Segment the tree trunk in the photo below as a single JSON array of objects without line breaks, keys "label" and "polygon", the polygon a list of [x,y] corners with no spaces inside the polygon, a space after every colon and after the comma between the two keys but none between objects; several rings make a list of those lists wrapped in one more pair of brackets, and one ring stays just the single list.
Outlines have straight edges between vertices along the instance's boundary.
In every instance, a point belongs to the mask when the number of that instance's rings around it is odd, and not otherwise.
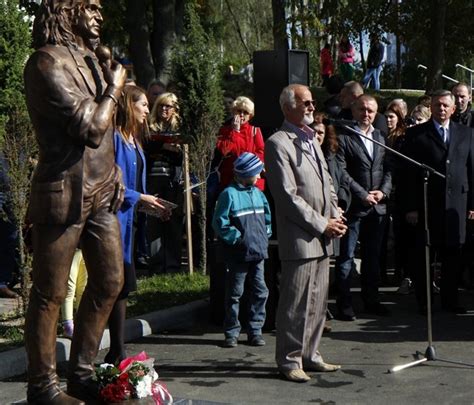
[{"label": "tree trunk", "polygon": [[402,76],[401,72],[402,68],[401,63],[401,49],[400,36],[398,32],[397,31],[396,38],[396,88],[401,90],[402,86]]},{"label": "tree trunk", "polygon": [[431,11],[430,43],[429,50],[429,59],[426,86],[426,92],[429,93],[435,90],[442,88],[442,70],[444,63],[445,31],[447,6],[448,0],[433,0]]},{"label": "tree trunk", "polygon": [[286,30],[286,15],[285,8],[286,0],[272,0],[273,22],[273,28],[274,48],[275,50],[282,49],[289,49],[288,40]]},{"label": "tree trunk", "polygon": [[137,84],[142,87],[146,88],[155,75],[149,45],[150,37],[147,24],[143,24],[146,19],[147,5],[146,1],[127,0],[126,7],[127,11],[126,20],[126,27],[129,34],[129,46],[130,56],[133,62],[135,76]]},{"label": "tree trunk", "polygon": [[180,38],[183,32],[184,26],[185,1],[183,0],[175,0],[175,33],[177,38]]},{"label": "tree trunk", "polygon": [[361,30],[359,33],[359,43],[361,58],[361,62],[363,71],[365,72],[366,68],[366,64],[364,55],[363,38],[363,33]]},{"label": "tree trunk", "polygon": [[153,0],[153,30],[151,38],[151,48],[155,69],[157,79],[167,85],[169,81],[171,73],[171,52],[176,40],[175,23],[175,1],[165,0]]},{"label": "tree trunk", "polygon": [[402,68],[401,63],[401,53],[400,30],[400,5],[398,1],[395,2],[396,12],[396,27],[395,31],[396,45],[396,73],[395,82],[396,88],[401,89],[402,87],[402,77],[401,73]]}]

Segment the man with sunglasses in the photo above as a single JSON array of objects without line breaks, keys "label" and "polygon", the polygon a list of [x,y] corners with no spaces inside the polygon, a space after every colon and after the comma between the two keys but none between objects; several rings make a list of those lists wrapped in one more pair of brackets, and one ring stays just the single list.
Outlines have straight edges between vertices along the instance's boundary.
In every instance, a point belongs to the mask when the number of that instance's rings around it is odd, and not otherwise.
[{"label": "man with sunglasses", "polygon": [[327,293],[329,278],[329,258],[333,252],[331,239],[342,237],[347,228],[337,207],[337,200],[324,156],[312,130],[308,125],[313,122],[314,103],[310,90],[305,85],[293,84],[284,88],[280,96],[280,104],[285,120],[280,130],[270,137],[265,146],[265,158],[268,184],[275,203],[278,232],[278,244],[282,270],[280,283],[281,287],[277,313],[276,360],[279,371],[287,379],[294,382],[308,382],[311,378],[305,371],[329,372],[338,370],[341,366],[325,363],[318,349],[326,317]]}]

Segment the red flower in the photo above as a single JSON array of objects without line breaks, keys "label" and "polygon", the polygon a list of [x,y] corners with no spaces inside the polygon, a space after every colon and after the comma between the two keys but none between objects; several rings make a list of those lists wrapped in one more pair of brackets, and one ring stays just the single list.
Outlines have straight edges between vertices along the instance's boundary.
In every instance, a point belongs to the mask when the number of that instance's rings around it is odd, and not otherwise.
[{"label": "red flower", "polygon": [[100,396],[103,401],[110,403],[118,402],[129,399],[131,396],[131,392],[132,388],[128,381],[124,382],[120,378],[114,383],[109,384],[100,391]]},{"label": "red flower", "polygon": [[119,370],[122,371],[126,369],[129,365],[135,361],[136,361],[140,362],[148,359],[148,358],[147,354],[143,351],[142,352],[138,354],[135,356],[129,357],[121,361],[120,365],[119,366]]}]

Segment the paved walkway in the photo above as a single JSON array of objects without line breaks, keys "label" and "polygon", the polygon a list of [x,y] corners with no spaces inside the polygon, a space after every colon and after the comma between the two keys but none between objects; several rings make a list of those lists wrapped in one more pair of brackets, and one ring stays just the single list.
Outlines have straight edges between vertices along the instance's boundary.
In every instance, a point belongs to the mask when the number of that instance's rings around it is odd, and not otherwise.
[{"label": "paved walkway", "polygon": [[[302,403],[337,404],[474,404],[474,368],[434,360],[392,375],[387,372],[392,366],[412,361],[415,353],[426,349],[426,318],[417,314],[414,296],[396,296],[394,288],[384,288],[383,301],[392,308],[393,314],[390,318],[377,318],[358,313],[358,320],[354,322],[332,321],[333,331],[324,337],[320,350],[327,361],[342,364],[342,370],[334,373],[311,373],[312,380],[305,384],[296,384],[281,379],[275,369],[274,356],[275,338],[273,332],[265,332],[267,346],[259,348],[251,347],[245,344],[245,335],[236,349],[226,349],[221,347],[223,336],[219,328],[208,324],[206,314],[202,314],[197,325],[184,329],[178,329],[141,338],[127,345],[128,353],[133,354],[144,350],[155,359],[156,367],[161,379],[176,398],[187,398],[178,403],[194,404],[217,403],[240,404],[298,404]],[[433,336],[438,358],[474,363],[474,310],[461,317],[439,311],[438,296],[435,301],[434,325]],[[23,399],[25,395],[25,380],[23,376],[6,382],[0,382],[1,405]],[[473,308],[473,293],[464,291],[463,295],[468,308]],[[361,303],[356,291],[356,311]]]}]

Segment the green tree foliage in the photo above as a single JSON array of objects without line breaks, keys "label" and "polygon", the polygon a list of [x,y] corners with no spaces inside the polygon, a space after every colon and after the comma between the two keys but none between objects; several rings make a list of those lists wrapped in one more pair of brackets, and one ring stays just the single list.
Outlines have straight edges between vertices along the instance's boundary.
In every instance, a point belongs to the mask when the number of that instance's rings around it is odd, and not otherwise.
[{"label": "green tree foliage", "polygon": [[198,182],[204,182],[199,188],[199,207],[196,213],[200,224],[199,228],[201,241],[198,264],[204,272],[206,265],[206,238],[205,233],[206,225],[206,179],[215,146],[216,135],[221,124],[223,114],[222,91],[220,87],[219,66],[218,52],[213,37],[204,31],[195,2],[189,1],[185,7],[184,30],[182,40],[175,49],[173,62],[175,87],[180,99],[180,109],[183,123],[181,129],[182,134],[190,137],[190,162],[191,170]]},{"label": "green tree foliage", "polygon": [[223,66],[231,65],[237,70],[247,65],[254,51],[273,49],[272,22],[272,15],[271,0],[198,0],[198,11],[204,31],[216,38],[217,52],[222,61]]},{"label": "green tree foliage", "polygon": [[4,139],[6,129],[9,125],[11,115],[16,111],[21,115],[26,115],[26,111],[23,93],[23,68],[28,56],[31,52],[29,45],[31,41],[30,36],[28,19],[26,14],[18,9],[18,1],[12,0],[0,0],[0,107],[0,140]]},{"label": "green tree foliage", "polygon": [[[23,71],[25,63],[32,50],[29,45],[31,41],[29,18],[25,11],[18,8],[18,1],[12,0],[0,0],[0,121],[1,149],[6,159],[8,167],[9,186],[7,190],[9,203],[12,207],[13,217],[8,219],[15,223],[17,229],[21,230],[25,228],[26,211],[28,204],[29,178],[31,170],[30,158],[34,154],[36,146],[24,98]],[[21,231],[18,243],[20,262],[20,270],[22,274],[22,295],[25,303],[28,290],[28,277],[30,265],[30,257],[26,250]]]},{"label": "green tree foliage", "polygon": [[[416,2],[404,1],[401,6],[400,31],[408,50],[405,56],[405,65],[404,78],[407,87],[423,87],[424,72],[416,69],[418,63],[429,67],[434,64],[430,51],[436,45],[430,30],[432,26],[432,11],[434,11],[430,2]],[[456,69],[454,64],[458,63],[473,67],[474,61],[474,27],[472,23],[472,17],[474,10],[474,6],[471,1],[457,0],[448,0],[445,25],[446,29],[443,41],[440,45],[444,47],[444,63],[441,67],[442,72],[450,76],[456,76],[460,79],[465,80],[462,71]],[[448,87],[448,83],[444,82],[442,87]]]},{"label": "green tree foliage", "polygon": [[446,0],[447,6],[445,21],[446,31],[444,37],[437,38],[433,33],[441,29],[436,18],[436,13],[439,9],[434,2],[413,1],[405,0],[398,4],[394,1],[378,0],[325,0],[321,16],[327,23],[327,32],[332,35],[348,34],[354,41],[358,41],[360,32],[389,32],[397,34],[407,51],[403,57],[403,86],[410,88],[424,88],[424,74],[416,68],[419,63],[429,67],[436,66],[440,62],[438,57],[431,51],[435,48],[444,47],[444,64],[442,60],[438,73],[442,72],[451,76],[455,75],[455,64],[460,63],[472,67],[474,50],[474,27],[471,21],[474,9],[473,1],[455,0]]}]

